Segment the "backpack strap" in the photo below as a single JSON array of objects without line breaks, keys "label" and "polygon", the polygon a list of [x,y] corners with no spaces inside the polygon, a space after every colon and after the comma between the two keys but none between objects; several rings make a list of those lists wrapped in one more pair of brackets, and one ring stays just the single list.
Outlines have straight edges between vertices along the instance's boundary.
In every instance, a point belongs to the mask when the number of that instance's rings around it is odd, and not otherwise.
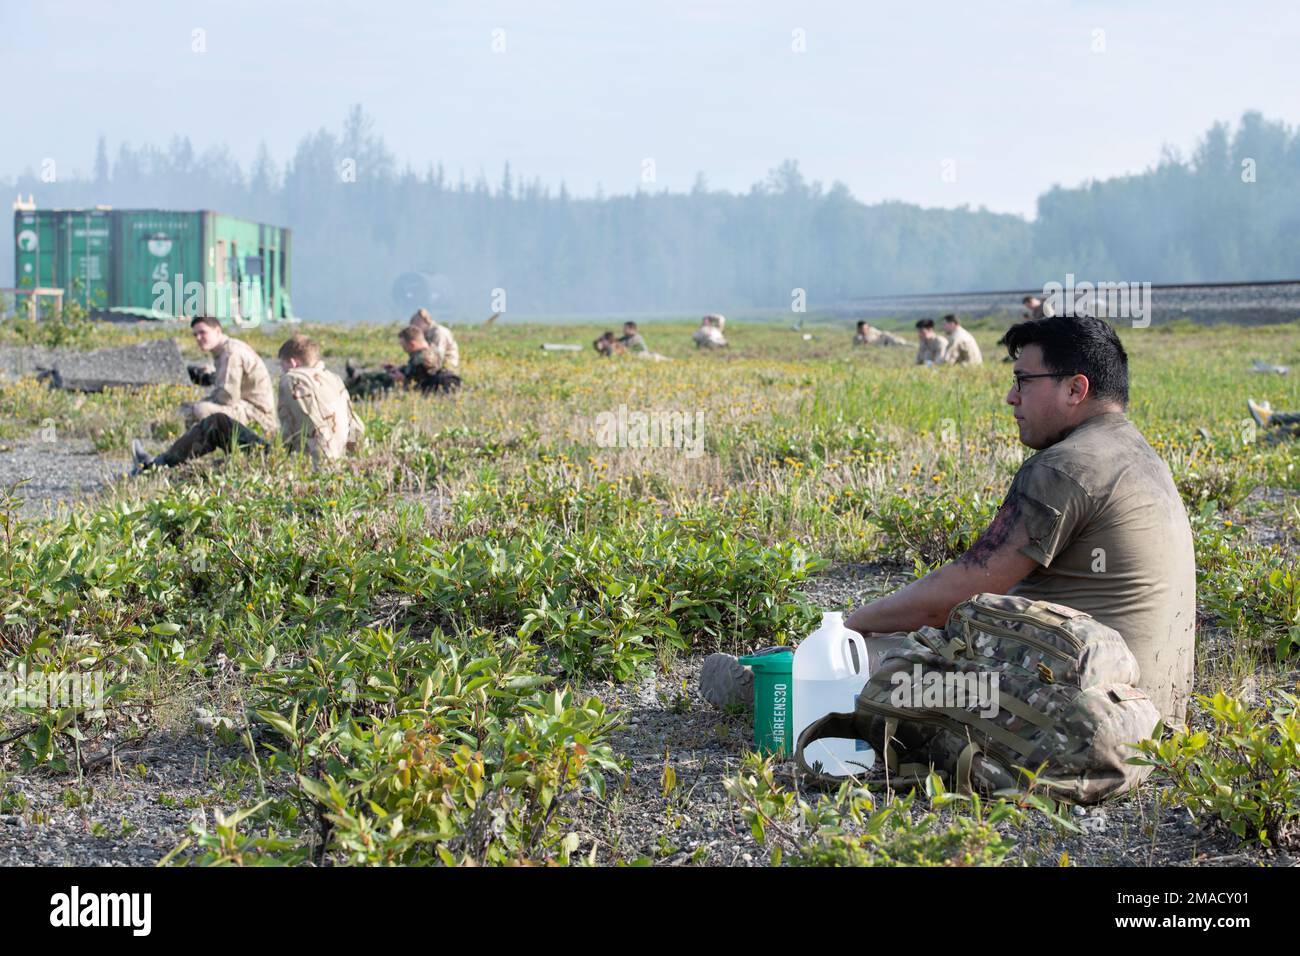
[{"label": "backpack strap", "polygon": [[994,740],[1023,757],[1028,757],[1036,750],[1033,744],[994,722],[961,708],[936,708],[934,712],[940,712],[965,724]]},{"label": "backpack strap", "polygon": [[1054,725],[1052,718],[1023,701],[999,690],[997,697],[998,706],[1005,709],[1013,715],[1040,728],[1046,729]]},{"label": "backpack strap", "polygon": [[835,738],[858,739],[854,713],[830,713],[809,724],[799,736],[796,746],[796,761],[805,772],[812,774],[814,770],[804,761],[804,750],[810,744],[822,738]]}]

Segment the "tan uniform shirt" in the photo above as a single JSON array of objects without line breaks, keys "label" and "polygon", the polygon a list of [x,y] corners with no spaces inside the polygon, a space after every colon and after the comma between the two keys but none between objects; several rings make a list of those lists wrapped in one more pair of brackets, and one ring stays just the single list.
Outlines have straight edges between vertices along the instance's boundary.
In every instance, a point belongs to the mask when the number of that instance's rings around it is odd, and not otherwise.
[{"label": "tan uniform shirt", "polygon": [[915,364],[921,365],[928,361],[938,364],[942,361],[947,345],[947,341],[942,335],[936,334],[932,338],[920,340]]},{"label": "tan uniform shirt", "polygon": [[1118,631],[1133,652],[1141,670],[1140,687],[1146,691],[1166,722],[1183,720],[1193,680],[1196,574],[1192,535],[1185,508],[1166,465],[1121,412],[1090,418],[1062,440],[1027,459],[1013,480],[1006,501],[1016,500],[1025,520],[1031,542],[1020,551],[1042,565],[1013,588],[1010,593],[1062,604],[1085,612]]},{"label": "tan uniform shirt", "polygon": [[971,333],[958,325],[952,334],[944,354],[944,362],[950,364],[964,364],[977,365],[982,364],[982,355],[979,345]]},{"label": "tan uniform shirt", "polygon": [[245,424],[256,423],[269,430],[274,429],[276,424],[275,398],[269,374],[262,359],[252,347],[243,341],[228,337],[225,342],[212,353],[215,363],[214,388],[205,401],[224,406],[242,407],[233,417]]},{"label": "tan uniform shirt", "polygon": [[278,408],[282,438],[287,447],[299,451],[306,451],[316,463],[323,459],[337,459],[344,456],[350,441],[356,441],[363,428],[353,412],[350,397],[342,380],[319,362],[312,366],[301,366],[284,373],[280,379]]},{"label": "tan uniform shirt", "polygon": [[430,369],[434,370],[445,368],[449,371],[455,372],[459,371],[459,358],[458,347],[449,329],[439,324],[435,324],[425,332],[431,355]]},{"label": "tan uniform shirt", "polygon": [[692,336],[698,347],[719,348],[727,345],[726,339],[718,328],[711,326],[701,326]]}]

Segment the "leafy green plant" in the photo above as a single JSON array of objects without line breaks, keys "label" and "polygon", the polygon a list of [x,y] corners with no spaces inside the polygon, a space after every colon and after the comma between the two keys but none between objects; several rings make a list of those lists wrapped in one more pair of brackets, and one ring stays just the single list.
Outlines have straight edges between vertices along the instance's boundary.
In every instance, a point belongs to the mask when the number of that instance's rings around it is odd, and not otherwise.
[{"label": "leafy green plant", "polygon": [[1160,729],[1141,745],[1141,754],[1131,762],[1153,766],[1171,779],[1174,799],[1200,816],[1216,818],[1241,839],[1266,845],[1300,846],[1300,716],[1297,698],[1287,693],[1257,709],[1221,692],[1196,698],[1211,718],[1212,730],[1179,730],[1162,739]]},{"label": "leafy green plant", "polygon": [[870,790],[848,780],[833,794],[820,794],[811,802],[775,783],[771,759],[748,754],[739,773],[724,782],[756,840],[773,844],[772,859],[775,866],[785,862],[798,866],[994,866],[1002,863],[1017,845],[1010,832],[1023,821],[1027,811],[1044,812],[1060,824],[1061,820],[1042,801],[1026,802],[997,797],[987,803],[978,796],[948,792],[934,773],[925,781],[926,810],[917,806],[917,792],[892,796],[881,804]]},{"label": "leafy green plant", "polygon": [[882,532],[881,557],[903,562],[919,562],[930,567],[953,560],[970,548],[992,520],[999,504],[994,500],[975,493],[969,495],[951,494],[916,497],[893,495],[884,500],[873,514],[872,519]]}]

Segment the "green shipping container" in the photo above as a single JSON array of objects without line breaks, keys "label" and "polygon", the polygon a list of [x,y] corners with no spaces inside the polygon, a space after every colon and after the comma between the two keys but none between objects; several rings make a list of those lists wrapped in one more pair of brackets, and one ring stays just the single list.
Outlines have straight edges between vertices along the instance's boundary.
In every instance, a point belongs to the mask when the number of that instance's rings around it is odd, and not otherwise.
[{"label": "green shipping container", "polygon": [[65,288],[68,301],[76,301],[93,314],[102,316],[187,317],[203,314],[248,325],[293,318],[290,300],[290,230],[206,211],[188,212],[157,210],[41,210],[21,207],[14,209],[17,286]]}]

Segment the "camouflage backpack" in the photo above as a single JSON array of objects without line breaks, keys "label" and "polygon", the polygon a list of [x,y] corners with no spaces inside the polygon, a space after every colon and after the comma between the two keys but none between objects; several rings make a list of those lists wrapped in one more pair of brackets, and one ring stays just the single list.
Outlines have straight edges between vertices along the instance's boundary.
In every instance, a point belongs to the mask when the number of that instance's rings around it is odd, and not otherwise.
[{"label": "camouflage backpack", "polygon": [[830,714],[807,727],[798,740],[797,759],[806,772],[818,773],[803,761],[804,747],[825,736],[867,740],[883,758],[890,777],[924,778],[932,768],[951,785],[966,792],[1023,789],[1028,779],[1015,768],[1038,772],[1038,784],[1049,796],[1090,804],[1136,787],[1152,769],[1127,763],[1138,741],[1151,735],[1160,718],[1154,704],[1137,686],[1139,666],[1119,633],[1084,613],[1056,604],[1005,595],[979,594],[954,608],[943,631],[928,626],[902,637],[898,646],[884,654],[858,697],[854,713]]}]

